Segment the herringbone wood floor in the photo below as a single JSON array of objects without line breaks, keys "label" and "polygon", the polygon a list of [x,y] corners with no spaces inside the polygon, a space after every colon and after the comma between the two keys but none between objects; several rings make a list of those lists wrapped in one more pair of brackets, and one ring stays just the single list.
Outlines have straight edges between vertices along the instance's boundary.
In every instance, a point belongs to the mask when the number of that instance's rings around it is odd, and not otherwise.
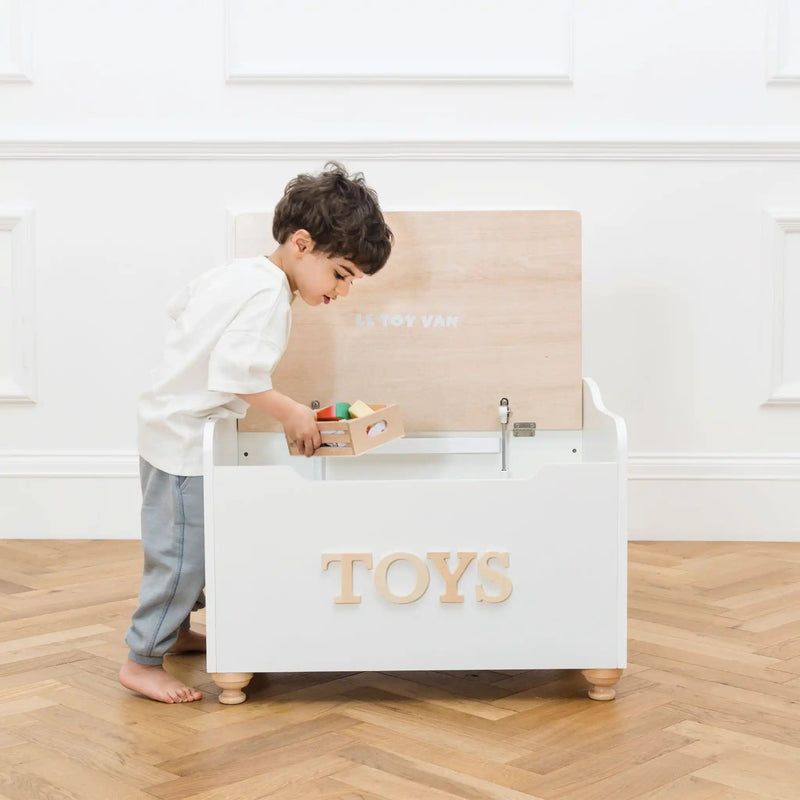
[{"label": "herringbone wood floor", "polygon": [[116,674],[125,653],[122,637],[135,602],[141,563],[139,542],[4,541],[0,551],[0,798],[218,800],[255,800],[262,797],[355,800],[563,798],[567,800],[746,800],[800,797],[800,544],[634,543],[630,545],[630,659],[614,703],[588,701],[582,677],[574,672],[287,674],[256,676],[243,706],[219,706],[201,656],[171,657],[169,667],[206,692],[202,702],[168,707],[136,696],[117,685]]}]

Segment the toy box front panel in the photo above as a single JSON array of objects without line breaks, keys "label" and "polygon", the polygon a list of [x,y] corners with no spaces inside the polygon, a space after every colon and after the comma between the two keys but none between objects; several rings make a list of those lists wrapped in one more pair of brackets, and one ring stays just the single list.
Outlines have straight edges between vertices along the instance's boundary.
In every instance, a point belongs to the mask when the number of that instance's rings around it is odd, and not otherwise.
[{"label": "toy box front panel", "polygon": [[[215,467],[214,528],[219,531],[210,556],[215,577],[215,622],[208,655],[215,671],[251,671],[576,668],[616,665],[625,620],[618,615],[619,550],[616,464],[547,465],[530,479],[337,482],[307,481],[289,467]],[[512,593],[500,604],[476,600],[477,586],[497,597],[501,585],[480,575],[476,558],[457,583],[464,603],[441,603],[445,582],[426,556],[433,552],[449,552],[451,571],[457,562],[456,552],[508,553],[508,568],[490,562],[511,581]],[[379,591],[376,580],[378,562],[394,553],[410,553],[427,564],[430,585],[414,602],[394,603]],[[353,591],[362,598],[359,604],[335,604],[342,590],[341,566],[337,562],[322,570],[323,554],[372,554],[373,570],[357,562],[353,571]],[[409,562],[393,564],[386,577],[391,596],[402,596],[421,585]]]},{"label": "toy box front panel", "polygon": [[[385,215],[396,239],[391,258],[382,271],[354,283],[349,296],[326,306],[310,307],[299,300],[292,305],[293,323],[289,346],[272,379],[275,387],[303,403],[364,402],[396,403],[401,409],[406,432],[496,431],[500,398],[508,397],[516,421],[535,421],[539,430],[575,430],[581,428],[581,250],[579,213],[572,211],[473,211],[469,212],[396,212]],[[237,256],[245,257],[271,253],[270,216],[265,214],[245,214],[236,218]],[[253,410],[239,423],[239,431],[281,431],[276,421]]]}]

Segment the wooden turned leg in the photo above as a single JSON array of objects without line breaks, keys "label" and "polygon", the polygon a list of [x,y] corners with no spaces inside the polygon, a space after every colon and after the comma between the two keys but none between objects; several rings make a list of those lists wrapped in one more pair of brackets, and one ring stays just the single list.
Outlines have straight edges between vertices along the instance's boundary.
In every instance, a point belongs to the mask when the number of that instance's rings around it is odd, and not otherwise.
[{"label": "wooden turned leg", "polygon": [[603,701],[615,699],[616,693],[612,687],[619,681],[623,673],[623,669],[616,669],[592,669],[582,670],[582,673],[588,682],[592,685],[588,693],[589,697],[594,700]]},{"label": "wooden turned leg", "polygon": [[211,676],[215,683],[222,691],[218,699],[221,704],[238,704],[246,701],[246,695],[242,690],[249,682],[253,678],[253,673],[245,672],[239,673],[212,673]]}]

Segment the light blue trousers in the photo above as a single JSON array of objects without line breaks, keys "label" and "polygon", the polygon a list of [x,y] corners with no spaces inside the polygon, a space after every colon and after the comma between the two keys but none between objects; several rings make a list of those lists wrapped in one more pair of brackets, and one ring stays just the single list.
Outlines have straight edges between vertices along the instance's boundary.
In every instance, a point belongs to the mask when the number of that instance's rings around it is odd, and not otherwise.
[{"label": "light blue trousers", "polygon": [[140,458],[140,471],[142,491],[141,531],[144,554],[144,567],[139,596],[139,606],[134,613],[125,640],[130,649],[129,658],[140,664],[157,665],[162,663],[164,655],[175,642],[181,629],[188,630],[190,612],[205,606],[203,480],[202,476],[178,476],[163,472]]}]

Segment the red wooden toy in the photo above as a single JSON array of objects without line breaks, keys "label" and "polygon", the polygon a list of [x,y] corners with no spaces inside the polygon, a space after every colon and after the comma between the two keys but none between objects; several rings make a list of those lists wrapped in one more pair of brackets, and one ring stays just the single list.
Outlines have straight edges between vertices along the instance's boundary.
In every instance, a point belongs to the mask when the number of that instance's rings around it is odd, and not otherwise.
[{"label": "red wooden toy", "polygon": [[318,421],[335,421],[349,418],[349,404],[340,402],[324,408],[317,411],[317,415],[316,416]]}]

